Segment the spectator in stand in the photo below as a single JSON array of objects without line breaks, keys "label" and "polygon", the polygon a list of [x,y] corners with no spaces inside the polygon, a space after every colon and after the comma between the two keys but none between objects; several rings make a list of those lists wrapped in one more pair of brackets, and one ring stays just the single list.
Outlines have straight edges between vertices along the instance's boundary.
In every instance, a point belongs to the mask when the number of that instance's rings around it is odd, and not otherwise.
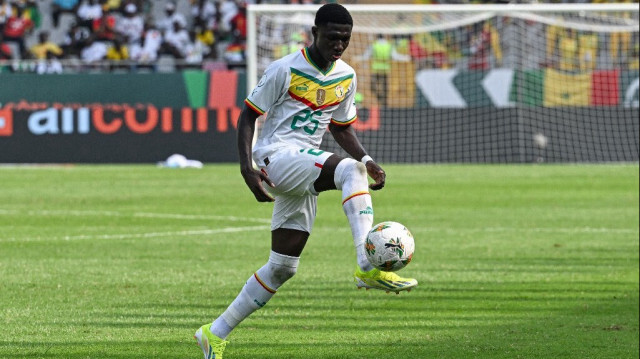
[{"label": "spectator in stand", "polygon": [[13,11],[12,8],[11,3],[7,0],[0,0],[0,32],[2,32],[5,25],[7,21],[11,16]]},{"label": "spectator in stand", "polygon": [[105,59],[107,54],[108,47],[105,43],[100,41],[96,41],[95,37],[92,34],[87,40],[85,46],[81,51],[81,59],[84,63],[89,64],[93,64],[101,61]]},{"label": "spectator in stand", "polygon": [[563,29],[557,26],[549,26],[547,30],[547,63],[557,69],[564,71],[573,71],[577,69],[579,54],[579,47],[576,30],[572,29]]},{"label": "spectator in stand", "polygon": [[201,43],[204,47],[204,53],[203,53],[206,58],[217,59],[218,56],[217,51],[217,45],[215,36],[213,30],[209,29],[205,29],[198,25],[194,27],[193,35],[194,39],[194,43]]},{"label": "spectator in stand", "polygon": [[154,3],[158,3],[160,1],[142,0],[125,0],[122,6],[122,9],[126,9],[127,4],[132,4],[136,6],[137,12],[144,20],[151,20],[152,17],[151,12]]},{"label": "spectator in stand", "polygon": [[579,49],[578,53],[580,69],[583,71],[592,71],[596,68],[597,64],[598,51],[599,37],[597,33],[591,32],[581,32],[578,36],[578,41]]},{"label": "spectator in stand", "polygon": [[144,22],[143,17],[139,15],[137,6],[133,3],[125,4],[124,15],[117,19],[115,29],[117,35],[121,36],[125,40],[129,47],[139,45],[142,39],[142,35],[144,30]]},{"label": "spectator in stand", "polygon": [[117,20],[115,14],[115,10],[109,8],[105,8],[102,15],[99,19],[95,19],[92,24],[92,31],[96,36],[97,41],[113,41],[116,37],[116,33],[115,26]]},{"label": "spectator in stand", "polygon": [[111,61],[109,68],[111,70],[129,67],[126,64],[122,63],[130,59],[128,47],[117,37],[112,43],[112,45],[108,47],[106,55],[106,59]]},{"label": "spectator in stand", "polygon": [[165,33],[173,28],[173,23],[177,21],[182,25],[185,29],[187,25],[186,17],[185,19],[184,15],[176,11],[176,6],[175,2],[171,1],[165,5],[165,17],[159,20],[157,24],[159,30]]},{"label": "spectator in stand", "polygon": [[80,56],[80,52],[82,48],[86,45],[86,42],[91,35],[90,31],[86,27],[82,27],[75,23],[73,23],[70,29],[65,35],[62,46],[61,46],[66,57],[73,56]]},{"label": "spectator in stand", "polygon": [[51,6],[53,27],[57,28],[59,26],[60,16],[65,13],[71,14],[75,17],[77,13],[80,4],[79,0],[53,0]]},{"label": "spectator in stand", "polygon": [[142,44],[131,47],[131,58],[141,66],[146,67],[150,66],[155,70],[155,64],[162,44],[163,38],[161,32],[155,27],[153,23],[148,22],[145,23],[145,27]]},{"label": "spectator in stand", "polygon": [[59,58],[63,56],[63,52],[62,48],[55,43],[49,40],[49,31],[42,31],[39,35],[39,42],[35,45],[30,48],[31,55],[34,59],[43,60],[53,58],[51,57]]},{"label": "spectator in stand", "polygon": [[238,36],[242,41],[246,40],[247,34],[247,25],[246,4],[242,3],[238,8],[237,14],[230,20],[231,30],[234,36]]},{"label": "spectator in stand", "polygon": [[231,33],[231,20],[238,12],[238,7],[235,0],[223,0],[220,2],[220,6],[219,10],[221,22],[217,25],[220,32],[224,35]]},{"label": "spectator in stand", "polygon": [[128,47],[117,37],[107,49],[106,58],[107,60],[118,61],[126,60],[130,59]]},{"label": "spectator in stand", "polygon": [[103,13],[102,7],[97,0],[86,0],[78,7],[77,14],[77,20],[79,25],[92,29],[93,21],[102,17]]},{"label": "spectator in stand", "polygon": [[186,54],[185,61],[186,63],[192,65],[196,65],[200,64],[203,60],[209,53],[210,49],[207,44],[200,40],[197,33],[201,31],[199,28],[189,32],[191,42],[191,46],[189,46],[187,56]]},{"label": "spectator in stand", "polygon": [[173,22],[173,28],[169,31],[164,34],[164,40],[162,47],[163,52],[167,53],[171,55],[177,59],[185,59],[190,50],[190,48],[192,45],[189,33],[181,24],[179,21]]},{"label": "spectator in stand", "polygon": [[469,69],[472,70],[487,70],[491,68],[491,56],[493,53],[493,58],[495,61],[495,67],[500,67],[502,64],[502,52],[500,44],[500,36],[489,20],[484,21],[486,22],[476,24],[472,26],[472,30],[469,35],[468,41]]},{"label": "spectator in stand", "polygon": [[20,57],[22,58],[27,57],[25,41],[25,37],[33,30],[33,23],[30,19],[23,17],[23,7],[13,6],[13,14],[7,21],[4,27],[3,32],[5,41],[17,43],[19,49]]},{"label": "spectator in stand", "polygon": [[194,20],[194,26],[202,26],[202,28],[215,30],[219,22],[216,19],[220,13],[212,3],[207,0],[191,0],[191,14]]}]

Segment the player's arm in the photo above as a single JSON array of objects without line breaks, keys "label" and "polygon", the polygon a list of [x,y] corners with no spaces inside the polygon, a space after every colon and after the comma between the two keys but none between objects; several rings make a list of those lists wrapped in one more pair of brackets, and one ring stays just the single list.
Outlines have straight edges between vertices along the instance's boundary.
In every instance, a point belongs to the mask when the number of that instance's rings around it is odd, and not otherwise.
[{"label": "player's arm", "polygon": [[[355,131],[351,125],[337,125],[332,122],[329,126],[330,131],[333,137],[340,146],[350,155],[358,161],[368,154],[367,153],[356,135]],[[380,166],[372,160],[370,160],[365,163],[369,175],[375,182],[368,186],[373,190],[378,190],[384,187],[386,178],[386,174]]]},{"label": "player's arm", "polygon": [[265,189],[262,184],[263,181],[274,188],[274,185],[266,174],[253,168],[252,154],[251,153],[253,136],[255,131],[256,121],[259,116],[259,114],[251,109],[244,105],[238,120],[238,132],[237,137],[239,158],[241,173],[247,185],[259,202],[271,202],[275,200]]}]

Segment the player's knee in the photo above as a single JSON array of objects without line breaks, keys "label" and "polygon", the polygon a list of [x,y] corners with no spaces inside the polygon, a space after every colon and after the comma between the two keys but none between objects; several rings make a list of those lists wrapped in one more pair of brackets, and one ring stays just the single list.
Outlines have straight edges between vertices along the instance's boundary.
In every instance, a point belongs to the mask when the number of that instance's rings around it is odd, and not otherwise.
[{"label": "player's knee", "polygon": [[276,282],[283,283],[290,279],[295,275],[297,271],[297,267],[293,267],[277,264],[272,264],[272,275]]},{"label": "player's knee", "polygon": [[341,161],[336,168],[334,179],[337,188],[341,189],[346,186],[359,190],[366,190],[368,186],[366,166],[360,162],[349,158]]}]

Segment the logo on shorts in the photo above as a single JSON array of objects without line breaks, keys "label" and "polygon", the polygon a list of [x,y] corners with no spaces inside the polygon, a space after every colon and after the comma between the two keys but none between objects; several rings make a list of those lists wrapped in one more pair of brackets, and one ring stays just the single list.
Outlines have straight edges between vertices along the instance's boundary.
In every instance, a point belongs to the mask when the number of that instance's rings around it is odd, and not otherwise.
[{"label": "logo on shorts", "polygon": [[366,209],[359,211],[359,214],[362,215],[368,215],[366,214],[372,215],[374,214],[373,210],[369,205]]},{"label": "logo on shorts", "polygon": [[323,89],[318,89],[316,93],[316,99],[317,105],[321,105],[324,103],[326,96],[326,91]]},{"label": "logo on shorts", "polygon": [[344,95],[344,88],[340,85],[338,85],[335,89],[335,94],[337,98],[342,98]]}]

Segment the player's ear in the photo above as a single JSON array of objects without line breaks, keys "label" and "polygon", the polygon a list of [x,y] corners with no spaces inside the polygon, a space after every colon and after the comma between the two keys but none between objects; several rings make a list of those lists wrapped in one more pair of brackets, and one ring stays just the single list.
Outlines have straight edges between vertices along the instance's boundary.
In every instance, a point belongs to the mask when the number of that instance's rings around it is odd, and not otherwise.
[{"label": "player's ear", "polygon": [[318,29],[318,27],[314,25],[313,27],[312,25],[311,31],[314,39],[314,43],[317,37]]}]

